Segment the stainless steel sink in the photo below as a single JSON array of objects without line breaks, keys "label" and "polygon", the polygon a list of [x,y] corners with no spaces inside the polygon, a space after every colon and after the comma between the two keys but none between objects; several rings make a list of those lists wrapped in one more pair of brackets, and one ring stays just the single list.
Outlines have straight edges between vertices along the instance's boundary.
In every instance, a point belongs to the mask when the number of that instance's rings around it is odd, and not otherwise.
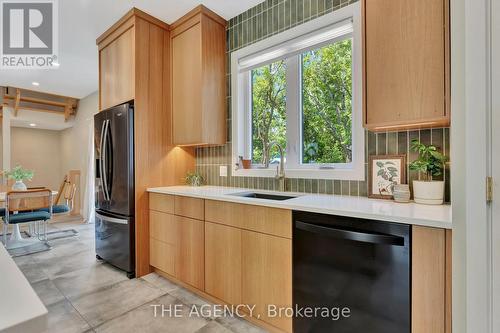
[{"label": "stainless steel sink", "polygon": [[270,200],[282,201],[292,199],[298,197],[296,196],[277,194],[268,193],[250,192],[241,192],[239,193],[227,194],[230,195],[243,197]]}]

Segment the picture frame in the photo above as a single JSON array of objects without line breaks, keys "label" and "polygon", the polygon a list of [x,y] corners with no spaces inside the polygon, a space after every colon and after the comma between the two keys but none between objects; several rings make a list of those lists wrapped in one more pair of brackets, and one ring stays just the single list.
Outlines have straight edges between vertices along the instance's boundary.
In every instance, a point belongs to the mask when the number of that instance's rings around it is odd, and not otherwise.
[{"label": "picture frame", "polygon": [[368,191],[368,198],[385,199],[393,200],[393,186],[399,184],[406,184],[406,155],[402,154],[403,155],[370,155],[369,158]]}]

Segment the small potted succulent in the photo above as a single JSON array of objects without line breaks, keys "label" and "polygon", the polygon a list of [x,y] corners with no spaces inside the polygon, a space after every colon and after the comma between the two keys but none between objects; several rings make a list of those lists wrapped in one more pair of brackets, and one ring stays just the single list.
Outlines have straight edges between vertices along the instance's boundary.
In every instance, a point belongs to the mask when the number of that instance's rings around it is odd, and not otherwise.
[{"label": "small potted succulent", "polygon": [[411,149],[419,154],[419,158],[409,165],[410,170],[419,171],[423,176],[424,180],[414,180],[413,185],[414,199],[416,203],[435,205],[439,205],[443,203],[444,195],[444,181],[431,179],[434,177],[442,175],[447,159],[434,145],[425,145],[415,138],[411,144]]},{"label": "small potted succulent", "polygon": [[188,172],[185,178],[185,182],[187,185],[194,186],[199,186],[203,185],[204,179],[202,175],[200,173],[196,172]]},{"label": "small potted succulent", "polygon": [[8,179],[12,179],[16,181],[15,182],[12,187],[12,190],[17,191],[26,191],[27,187],[24,183],[25,180],[31,181],[34,175],[34,171],[30,170],[24,169],[19,165],[10,170],[11,171],[5,171],[4,174]]}]

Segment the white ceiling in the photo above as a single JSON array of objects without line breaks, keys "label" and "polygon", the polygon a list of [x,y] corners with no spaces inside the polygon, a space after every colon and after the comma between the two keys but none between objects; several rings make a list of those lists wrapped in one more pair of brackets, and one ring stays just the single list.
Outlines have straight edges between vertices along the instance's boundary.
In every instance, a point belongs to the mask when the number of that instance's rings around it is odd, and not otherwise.
[{"label": "white ceiling", "polygon": [[[197,5],[203,4],[223,17],[228,20],[263,1],[260,0],[122,0],[59,0],[59,61],[60,65],[59,69],[43,70],[0,70],[0,86],[12,86],[79,98],[83,98],[98,89],[98,67],[97,48],[95,44],[95,39],[134,6],[168,23],[172,23]],[[40,86],[36,87],[32,86],[33,81],[39,82]]]},{"label": "white ceiling", "polygon": [[[20,127],[42,129],[60,131],[72,127],[74,124],[74,117],[71,117],[66,123],[64,120],[64,116],[52,113],[40,112],[33,111],[20,109],[18,113],[17,117],[10,116],[10,121],[11,127]],[[30,126],[30,124],[37,125],[34,127]]]}]

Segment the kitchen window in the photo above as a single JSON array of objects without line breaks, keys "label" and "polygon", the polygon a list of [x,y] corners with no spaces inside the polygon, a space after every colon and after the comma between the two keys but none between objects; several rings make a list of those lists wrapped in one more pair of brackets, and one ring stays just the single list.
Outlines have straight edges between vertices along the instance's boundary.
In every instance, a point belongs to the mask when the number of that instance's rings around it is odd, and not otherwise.
[{"label": "kitchen window", "polygon": [[[338,10],[232,53],[231,57],[232,85],[233,152],[234,176],[255,176],[274,177],[281,156],[279,146],[284,150],[285,169],[287,177],[300,178],[341,179],[363,180],[365,175],[364,132],[362,125],[362,68],[360,7],[357,3]],[[244,169],[239,165],[240,157],[251,160],[252,168]]]}]

